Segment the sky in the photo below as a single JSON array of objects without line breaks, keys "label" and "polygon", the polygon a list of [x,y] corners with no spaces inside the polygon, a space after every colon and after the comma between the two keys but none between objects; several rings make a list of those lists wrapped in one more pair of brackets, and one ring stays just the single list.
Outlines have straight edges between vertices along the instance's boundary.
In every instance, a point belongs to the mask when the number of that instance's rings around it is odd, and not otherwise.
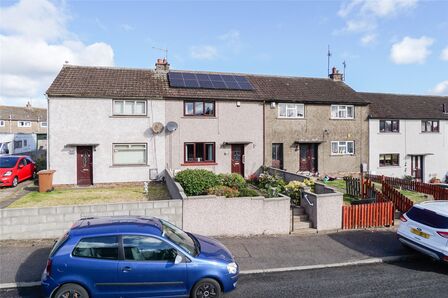
[{"label": "sky", "polygon": [[448,95],[448,1],[398,0],[296,1],[123,1],[100,1],[0,0],[0,105],[24,105],[29,101],[35,106],[46,107],[45,92],[64,64],[127,67],[152,69],[157,58],[165,56],[163,49],[168,49],[168,60],[172,69],[222,71],[308,77],[326,77],[328,45],[331,53],[331,65],[343,71],[343,62],[346,62],[346,83],[357,91],[414,94]]}]

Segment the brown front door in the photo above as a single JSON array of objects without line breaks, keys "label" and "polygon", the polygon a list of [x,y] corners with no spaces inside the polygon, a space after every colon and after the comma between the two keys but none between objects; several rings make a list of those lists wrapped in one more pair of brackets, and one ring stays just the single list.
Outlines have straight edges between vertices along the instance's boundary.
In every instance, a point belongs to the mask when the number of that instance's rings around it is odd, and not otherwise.
[{"label": "brown front door", "polygon": [[300,144],[299,149],[300,158],[299,167],[300,171],[318,172],[317,171],[317,150],[318,144],[312,143],[302,143],[304,144]]},{"label": "brown front door", "polygon": [[92,168],[93,156],[92,147],[88,146],[78,146],[77,149],[77,185],[93,185],[93,173]]},{"label": "brown front door", "polygon": [[422,181],[423,175],[423,156],[421,155],[417,155],[415,156],[411,156],[411,174],[416,181]]},{"label": "brown front door", "polygon": [[232,145],[231,146],[231,172],[233,173],[237,173],[243,176],[244,176],[244,166],[243,162],[244,150],[244,145],[236,144]]}]

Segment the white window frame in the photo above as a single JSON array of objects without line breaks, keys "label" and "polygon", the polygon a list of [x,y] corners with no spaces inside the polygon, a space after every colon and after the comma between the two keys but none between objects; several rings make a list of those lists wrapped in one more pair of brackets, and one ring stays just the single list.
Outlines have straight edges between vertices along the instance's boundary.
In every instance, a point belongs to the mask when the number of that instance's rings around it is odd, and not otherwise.
[{"label": "white window frame", "polygon": [[[331,153],[331,155],[354,155],[355,153],[355,142],[353,141],[331,141],[330,147]],[[352,145],[352,152],[348,152],[348,144],[351,143]],[[333,145],[336,144],[337,146],[337,151],[336,153],[333,149]],[[340,150],[345,148],[344,152],[340,152]]]},{"label": "white window frame", "polygon": [[[331,105],[331,119],[354,119],[355,115],[355,106],[353,105]],[[348,110],[349,106],[352,110],[352,114],[349,118],[348,114]],[[345,113],[345,118],[344,116],[340,116],[341,113]]]},{"label": "white window frame", "polygon": [[5,121],[4,120],[0,120],[0,127],[5,127]]},{"label": "white window frame", "polygon": [[47,128],[48,127],[48,123],[45,121],[41,122],[40,123],[40,127],[43,128]]},{"label": "white window frame", "polygon": [[[148,147],[146,143],[113,143],[112,146],[112,162],[113,166],[124,166],[147,165],[148,155]],[[128,146],[128,150],[132,152],[132,146],[137,146],[135,145],[140,146],[144,145],[145,147],[144,152],[145,150],[144,158],[144,162],[142,163],[116,163],[115,160],[115,153],[120,149],[116,149],[115,146]]]},{"label": "white window frame", "polygon": [[[295,119],[303,119],[305,116],[305,106],[304,104],[296,103],[279,103],[278,106],[278,118]],[[287,106],[285,108],[286,115],[282,116],[281,113],[281,106],[283,106],[283,105]],[[299,107],[301,107],[303,111],[303,116],[297,116],[297,112]],[[293,110],[296,116],[290,117],[288,115],[288,110]]]},{"label": "white window frame", "polygon": [[17,124],[17,126],[23,128],[27,128],[31,127],[31,121],[18,121]]},{"label": "white window frame", "polygon": [[[113,100],[112,105],[112,114],[115,116],[146,116],[147,114],[147,101],[145,100]],[[137,102],[141,102],[144,103],[144,113],[136,113],[135,110],[135,106]],[[122,102],[123,104],[123,113],[116,112],[115,108],[115,104],[118,102]],[[125,107],[126,103],[133,103],[132,112],[133,113],[125,113]]]}]

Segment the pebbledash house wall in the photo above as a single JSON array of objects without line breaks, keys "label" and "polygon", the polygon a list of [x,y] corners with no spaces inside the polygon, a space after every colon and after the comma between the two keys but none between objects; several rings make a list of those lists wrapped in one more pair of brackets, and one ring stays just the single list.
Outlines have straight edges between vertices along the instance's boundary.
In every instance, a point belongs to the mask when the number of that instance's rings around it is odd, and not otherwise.
[{"label": "pebbledash house wall", "polygon": [[[283,143],[283,149],[284,169],[290,172],[295,172],[299,171],[299,146],[293,142],[306,142],[310,143],[314,142],[319,143],[318,148],[318,172],[321,174],[334,175],[341,175],[359,172],[360,164],[368,162],[369,147],[368,144],[369,139],[368,122],[369,107],[366,105],[355,105],[354,109],[355,113],[354,119],[331,119],[331,104],[322,104],[304,103],[305,111],[303,119],[289,118],[278,118],[279,101],[273,109],[268,102],[265,108],[266,121],[265,125],[266,135],[265,165],[272,166],[272,143]],[[331,155],[331,141],[354,141],[355,150],[353,155]],[[349,103],[344,104],[345,105],[354,105]]]},{"label": "pebbledash house wall", "polygon": [[[421,120],[399,119],[399,133],[381,133],[379,130],[379,119],[369,119],[370,138],[369,143],[370,148],[369,169],[370,173],[375,174],[402,178],[405,175],[411,175],[411,159],[410,154],[419,155],[424,155],[424,161],[423,172],[424,182],[428,182],[433,177],[437,177],[443,181],[448,172],[448,120],[439,120],[440,132],[421,132]],[[399,166],[379,167],[379,158],[380,154],[399,154]]]},{"label": "pebbledash house wall", "polygon": [[[165,157],[163,153],[165,149],[165,136],[163,132],[157,135],[153,134],[151,127],[154,122],[165,123],[165,104],[163,99],[147,99],[147,116],[113,116],[112,109],[113,99],[88,98],[50,97],[48,102],[49,116],[49,136],[48,167],[57,171],[54,175],[54,184],[77,184],[77,162],[76,147],[69,144],[97,144],[93,151],[93,183],[130,182],[149,181],[150,169],[156,169],[158,174],[162,174],[165,168]],[[136,166],[114,166],[112,158],[112,145],[116,143],[145,143],[147,147],[147,164]]]},{"label": "pebbledash house wall", "polygon": [[[165,99],[166,110],[165,114],[166,121],[174,121],[178,123],[178,129],[171,133],[167,132],[165,157],[168,168],[177,171],[189,168],[198,168],[210,170],[217,173],[231,173],[231,145],[224,145],[225,142],[248,142],[244,147],[244,153],[245,157],[244,166],[244,176],[247,177],[256,172],[259,167],[263,164],[263,106],[262,102],[258,102],[240,101],[240,106],[237,106],[237,100],[215,100],[215,117],[199,116],[184,116],[184,100],[176,99]],[[215,154],[216,164],[212,165],[206,165],[184,164],[184,144],[189,142],[215,142]]]}]

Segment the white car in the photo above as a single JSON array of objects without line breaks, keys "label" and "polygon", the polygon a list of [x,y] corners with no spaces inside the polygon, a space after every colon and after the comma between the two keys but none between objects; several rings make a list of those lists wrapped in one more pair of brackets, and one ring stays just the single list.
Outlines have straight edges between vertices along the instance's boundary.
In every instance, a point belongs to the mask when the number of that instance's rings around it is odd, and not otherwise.
[{"label": "white car", "polygon": [[413,207],[400,217],[401,222],[397,232],[399,241],[408,246],[435,259],[448,262],[448,201],[427,201],[413,206]]}]

